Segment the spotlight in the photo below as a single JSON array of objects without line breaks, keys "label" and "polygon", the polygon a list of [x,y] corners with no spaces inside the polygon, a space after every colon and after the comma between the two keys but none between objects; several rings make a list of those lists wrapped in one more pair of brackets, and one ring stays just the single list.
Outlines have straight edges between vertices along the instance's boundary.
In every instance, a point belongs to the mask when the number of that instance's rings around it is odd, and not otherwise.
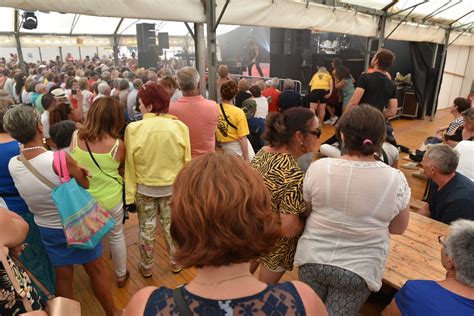
[{"label": "spotlight", "polygon": [[31,30],[36,29],[38,24],[38,20],[34,12],[24,12],[23,15],[23,28],[26,29]]}]

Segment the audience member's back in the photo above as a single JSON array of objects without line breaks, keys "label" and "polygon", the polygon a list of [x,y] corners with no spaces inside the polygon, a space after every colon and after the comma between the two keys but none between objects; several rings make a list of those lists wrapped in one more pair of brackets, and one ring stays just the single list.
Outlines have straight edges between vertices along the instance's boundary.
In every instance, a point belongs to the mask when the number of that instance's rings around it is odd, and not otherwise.
[{"label": "audience member's back", "polygon": [[178,83],[183,93],[183,97],[174,102],[170,102],[169,113],[175,116],[189,127],[192,156],[195,157],[214,150],[215,146],[215,132],[218,121],[218,117],[219,113],[217,104],[213,101],[205,99],[199,92],[199,74],[193,67],[184,67],[177,73]]}]

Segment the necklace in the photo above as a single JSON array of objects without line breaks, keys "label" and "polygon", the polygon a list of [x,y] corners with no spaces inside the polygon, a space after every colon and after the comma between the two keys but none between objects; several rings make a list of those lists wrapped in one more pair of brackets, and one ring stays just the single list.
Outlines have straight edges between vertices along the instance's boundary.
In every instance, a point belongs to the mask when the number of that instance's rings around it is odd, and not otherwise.
[{"label": "necklace", "polygon": [[42,146],[34,146],[32,147],[26,147],[28,148],[23,147],[22,151],[26,151],[38,149],[44,149],[42,150],[47,151],[46,148],[45,148]]},{"label": "necklace", "polygon": [[213,282],[200,282],[193,280],[192,282],[199,285],[206,286],[216,286],[222,283],[227,282],[233,280],[244,278],[254,277],[254,276],[249,274],[245,274],[245,275],[234,276],[234,277],[224,279],[219,281]]}]

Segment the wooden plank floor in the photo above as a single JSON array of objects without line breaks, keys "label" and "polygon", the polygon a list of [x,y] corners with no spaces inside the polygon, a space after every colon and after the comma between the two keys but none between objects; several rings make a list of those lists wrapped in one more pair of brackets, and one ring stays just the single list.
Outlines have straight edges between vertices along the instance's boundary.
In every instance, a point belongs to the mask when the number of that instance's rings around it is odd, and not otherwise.
[{"label": "wooden plank floor", "polygon": [[[155,265],[153,269],[153,277],[145,280],[140,274],[137,268],[139,259],[137,218],[135,214],[131,214],[125,226],[125,231],[128,255],[128,268],[130,272],[130,279],[126,286],[121,289],[113,287],[113,295],[119,308],[124,308],[134,293],[146,286],[162,286],[173,287],[190,281],[195,274],[195,269],[187,269],[176,275],[171,273],[164,241],[159,232],[155,251]],[[399,119],[392,121],[397,140],[401,144],[413,150],[419,147],[426,137],[433,135],[438,127],[447,125],[453,119],[448,110],[441,110],[432,123],[428,119],[418,120]],[[88,276],[82,267],[76,267],[74,286],[76,297],[81,303],[83,316],[93,316],[104,315],[99,303],[93,295]],[[414,171],[401,168],[405,174],[412,191],[412,198],[421,199],[424,191],[425,181],[410,176]],[[378,307],[365,306],[360,315],[378,315]],[[324,126],[322,140],[329,138],[334,132],[332,126]],[[291,272],[284,275],[283,280],[293,280],[298,279],[297,268]],[[108,254],[108,248],[106,244],[105,261],[113,272],[113,266]],[[399,165],[406,162],[401,158],[407,155],[402,153],[400,158]]]}]

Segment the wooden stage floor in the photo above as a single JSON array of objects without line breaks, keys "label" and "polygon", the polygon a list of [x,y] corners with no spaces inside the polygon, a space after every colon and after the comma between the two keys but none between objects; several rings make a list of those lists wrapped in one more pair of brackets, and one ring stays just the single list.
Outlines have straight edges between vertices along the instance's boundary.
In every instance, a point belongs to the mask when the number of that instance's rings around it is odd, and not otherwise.
[{"label": "wooden stage floor", "polygon": [[[153,269],[153,277],[148,279],[142,277],[137,268],[139,260],[138,237],[138,230],[136,214],[130,214],[130,220],[125,224],[125,229],[128,257],[128,269],[130,273],[130,278],[125,288],[119,289],[114,286],[113,291],[114,297],[119,308],[124,308],[133,295],[140,289],[146,286],[162,286],[173,287],[190,281],[195,274],[194,269],[187,269],[176,275],[172,274],[167,259],[165,243],[159,231],[155,251],[155,265]],[[397,119],[392,121],[396,137],[399,143],[413,150],[419,147],[426,137],[434,135],[437,128],[448,124],[453,119],[448,110],[440,110],[432,123],[428,117],[424,120]],[[93,295],[88,277],[82,267],[76,267],[74,287],[76,298],[81,302],[82,316],[93,316],[104,315],[99,303]],[[400,168],[405,174],[412,191],[412,198],[421,199],[425,188],[425,181],[410,176],[415,171]],[[376,306],[365,306],[359,315],[377,315],[379,310]],[[333,126],[323,126],[323,141],[333,134]],[[293,280],[298,279],[296,268],[293,271],[285,274],[282,280]],[[108,248],[106,244],[105,259],[112,273],[113,266],[108,253]],[[406,162],[403,158],[408,154],[400,153],[399,166]]]}]

